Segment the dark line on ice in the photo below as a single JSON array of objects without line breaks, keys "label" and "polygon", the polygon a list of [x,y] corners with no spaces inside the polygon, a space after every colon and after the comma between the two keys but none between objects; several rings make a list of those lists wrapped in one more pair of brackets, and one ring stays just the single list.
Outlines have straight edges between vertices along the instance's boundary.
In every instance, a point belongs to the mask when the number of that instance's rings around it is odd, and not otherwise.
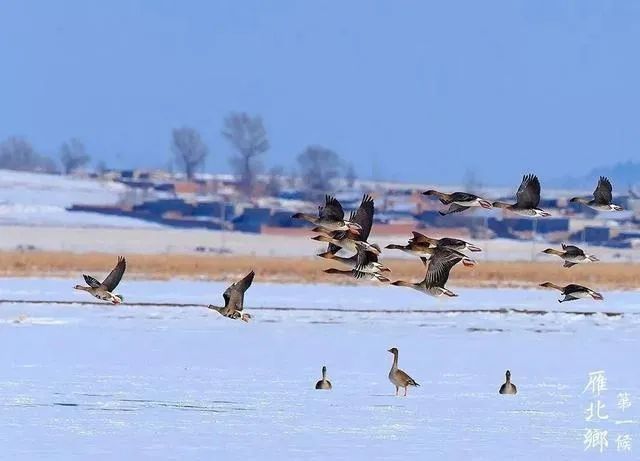
[{"label": "dark line on ice", "polygon": [[[373,313],[396,314],[410,313],[431,314],[463,314],[476,313],[499,314],[520,314],[531,315],[564,314],[586,316],[591,316],[600,314],[609,317],[615,317],[640,313],[629,312],[597,311],[542,310],[519,308],[453,309],[365,309],[343,308],[308,308],[273,306],[263,306],[261,307],[247,307],[247,310],[256,311],[284,311],[307,312],[329,312],[352,313]],[[39,304],[62,305],[97,306],[118,308],[118,305],[89,301],[67,301],[45,300],[0,299],[0,304]],[[172,307],[187,308],[191,307],[206,308],[205,304],[184,303],[137,302],[133,303],[125,302],[123,306],[134,307]]]}]

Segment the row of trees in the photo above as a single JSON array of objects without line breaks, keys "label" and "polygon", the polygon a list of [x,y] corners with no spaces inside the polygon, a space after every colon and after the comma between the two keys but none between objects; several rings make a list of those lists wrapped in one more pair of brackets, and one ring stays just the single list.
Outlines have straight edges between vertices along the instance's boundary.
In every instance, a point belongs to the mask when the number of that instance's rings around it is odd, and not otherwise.
[{"label": "row of trees", "polygon": [[[29,141],[22,137],[13,136],[0,143],[0,168],[21,171],[30,171],[52,173],[59,171],[55,161],[49,157],[37,153]],[[79,168],[86,166],[90,160],[89,156],[86,152],[84,145],[80,140],[73,138],[60,146],[59,159],[64,173],[68,174]]]},{"label": "row of trees", "polygon": [[[264,172],[262,159],[271,146],[261,116],[252,116],[246,113],[233,113],[225,118],[221,134],[228,141],[233,152],[230,162],[237,177],[240,191],[246,196],[251,196],[255,189],[257,175]],[[347,165],[335,151],[319,145],[311,145],[298,155],[296,174],[301,177],[304,190],[311,199],[322,195],[332,188],[332,181],[343,177],[352,186],[357,175],[352,165]],[[191,180],[194,176],[196,171],[203,166],[210,151],[197,130],[188,126],[172,130],[171,150],[177,163]],[[279,192],[284,171],[283,167],[275,167],[271,169],[266,187],[268,194],[275,195]]]},{"label": "row of trees", "polygon": [[[229,161],[237,178],[240,192],[249,198],[255,191],[258,175],[264,173],[263,158],[270,148],[270,144],[262,118],[243,113],[232,113],[225,118],[221,134],[228,142],[233,153]],[[297,166],[289,176],[301,177],[303,189],[311,197],[321,196],[328,190],[332,189],[332,182],[339,178],[345,178],[350,185],[355,181],[356,175],[352,165],[346,164],[337,153],[330,149],[319,145],[309,145],[297,158]],[[39,154],[24,137],[11,137],[0,144],[0,168],[24,171],[57,172],[59,168],[51,158]],[[196,172],[203,167],[209,152],[208,147],[197,130],[188,126],[172,130],[171,150],[177,164],[189,179],[193,179]],[[68,174],[87,166],[91,160],[82,141],[75,137],[62,144],[59,150],[59,160],[63,173]],[[284,167],[275,167],[270,170],[266,187],[267,193],[277,195],[283,185]]]}]

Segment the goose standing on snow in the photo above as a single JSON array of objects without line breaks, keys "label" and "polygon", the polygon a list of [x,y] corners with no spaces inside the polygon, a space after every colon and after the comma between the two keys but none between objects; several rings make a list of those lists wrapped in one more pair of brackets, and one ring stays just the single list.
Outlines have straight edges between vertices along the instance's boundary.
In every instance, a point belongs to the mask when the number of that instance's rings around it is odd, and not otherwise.
[{"label": "goose standing on snow", "polygon": [[536,175],[530,174],[524,176],[516,194],[516,204],[509,204],[502,202],[494,202],[493,207],[505,209],[519,215],[533,217],[546,217],[552,214],[538,208],[540,200],[540,194],[541,188],[539,180]]},{"label": "goose standing on snow", "polygon": [[463,260],[464,256],[460,253],[446,248],[435,248],[429,261],[425,277],[421,282],[413,283],[402,281],[398,281],[392,282],[392,285],[412,288],[423,293],[436,297],[444,295],[451,297],[455,297],[458,295],[444,287],[448,280],[451,269],[459,262]]},{"label": "goose standing on snow", "polygon": [[405,372],[398,368],[398,349],[394,347],[390,349],[389,348],[388,352],[392,353],[394,357],[392,366],[389,372],[388,377],[391,382],[396,388],[396,396],[398,396],[399,390],[400,387],[404,388],[404,396],[408,395],[407,394],[407,390],[408,386],[419,386],[419,384]]},{"label": "goose standing on snow", "polygon": [[593,199],[589,200],[584,198],[576,197],[573,198],[569,201],[583,204],[597,211],[623,211],[622,207],[618,205],[612,204],[613,197],[612,196],[612,185],[610,181],[607,177],[601,176],[599,179],[597,186],[593,193]]},{"label": "goose standing on snow", "polygon": [[564,267],[571,267],[577,264],[599,261],[599,259],[592,255],[585,254],[583,250],[576,246],[572,245],[567,245],[563,243],[562,246],[562,251],[550,248],[543,250],[543,253],[560,256],[559,257],[564,260]]},{"label": "goose standing on snow", "polygon": [[327,195],[325,197],[325,206],[318,206],[318,216],[302,213],[296,213],[291,218],[305,220],[330,231],[349,231],[355,234],[359,233],[361,229],[359,225],[344,219],[344,211],[340,202],[334,197]]},{"label": "goose standing on snow", "polygon": [[422,193],[428,196],[436,196],[443,205],[450,205],[447,211],[439,211],[440,215],[445,215],[464,211],[472,207],[481,207],[487,209],[492,208],[492,203],[471,193],[461,192],[454,192],[449,194],[440,192],[435,190],[428,190]]},{"label": "goose standing on snow", "polygon": [[317,382],[315,386],[316,391],[317,390],[331,390],[332,386],[330,381],[326,379],[326,366],[322,366],[322,379]]},{"label": "goose standing on snow", "polygon": [[243,312],[243,308],[244,294],[251,285],[255,275],[253,270],[239,281],[234,283],[226,289],[223,295],[225,303],[224,307],[218,307],[213,305],[209,305],[208,308],[216,311],[226,317],[233,319],[238,319],[247,322],[251,319],[251,315]]},{"label": "goose standing on snow", "polygon": [[559,303],[580,299],[591,298],[595,300],[604,300],[603,295],[587,287],[576,284],[570,284],[563,287],[549,282],[544,282],[539,286],[557,289],[564,295],[564,298],[558,300]]},{"label": "goose standing on snow", "polygon": [[499,394],[502,394],[513,395],[517,394],[517,390],[516,386],[512,383],[511,382],[511,374],[509,370],[507,370],[505,376],[506,376],[506,380],[504,384],[502,384],[499,390]]},{"label": "goose standing on snow", "polygon": [[118,257],[118,261],[115,267],[104,280],[102,283],[90,276],[82,274],[85,281],[89,286],[76,285],[74,288],[77,290],[87,291],[95,297],[101,300],[108,301],[115,305],[123,302],[123,295],[115,294],[113,292],[120,282],[126,269],[126,261],[124,257]]}]

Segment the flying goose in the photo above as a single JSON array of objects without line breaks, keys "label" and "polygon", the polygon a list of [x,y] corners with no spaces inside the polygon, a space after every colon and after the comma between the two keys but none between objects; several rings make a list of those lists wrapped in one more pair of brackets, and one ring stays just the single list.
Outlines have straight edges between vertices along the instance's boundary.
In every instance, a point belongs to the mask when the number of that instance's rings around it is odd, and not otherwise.
[{"label": "flying goose", "polygon": [[474,252],[480,252],[482,249],[463,240],[459,239],[446,237],[438,239],[428,237],[418,232],[412,231],[413,237],[410,241],[419,242],[425,242],[435,247],[443,247],[459,251],[468,250]]},{"label": "flying goose", "polygon": [[541,188],[539,180],[536,175],[530,174],[524,176],[516,194],[516,204],[509,204],[502,202],[494,202],[493,207],[506,209],[516,214],[524,216],[546,217],[551,215],[551,214],[538,208],[540,200],[540,194]]},{"label": "flying goose", "polygon": [[589,200],[584,198],[576,197],[573,198],[569,201],[583,204],[597,211],[623,211],[622,207],[618,205],[612,204],[612,185],[610,181],[607,177],[601,176],[599,179],[597,186],[593,193],[593,199]]},{"label": "flying goose", "polygon": [[336,254],[341,248],[356,253],[358,250],[358,242],[372,253],[379,254],[379,247],[372,245],[367,242],[371,231],[375,211],[373,198],[369,195],[365,194],[358,209],[350,214],[350,222],[357,224],[360,231],[356,233],[349,230],[328,232],[317,228],[312,230],[321,234],[311,239],[329,243],[327,251]]},{"label": "flying goose", "polygon": [[407,394],[407,390],[408,386],[419,386],[419,384],[405,372],[398,368],[398,349],[394,347],[388,350],[388,352],[392,353],[394,357],[392,366],[389,372],[388,377],[391,382],[396,388],[396,396],[398,396],[399,390],[400,387],[404,388],[404,396],[408,395]]},{"label": "flying goose", "polygon": [[559,257],[564,260],[564,267],[568,268],[580,263],[585,263],[599,261],[599,259],[592,255],[585,254],[583,250],[576,246],[572,245],[567,245],[563,243],[562,246],[562,251],[550,248],[543,250],[543,253],[560,256]]},{"label": "flying goose", "polygon": [[412,288],[423,293],[433,296],[440,296],[445,295],[451,297],[455,297],[458,295],[444,287],[447,281],[451,270],[458,262],[462,261],[464,257],[461,253],[445,248],[434,248],[432,257],[429,261],[425,277],[421,282],[413,283],[402,281],[396,281],[391,283],[392,285]]},{"label": "flying goose", "polygon": [[504,384],[502,384],[499,390],[499,394],[504,394],[513,395],[517,394],[517,387],[512,383],[511,382],[511,374],[509,370],[507,370],[505,376],[506,376],[506,380]]},{"label": "flying goose", "polygon": [[[452,254],[459,257],[465,266],[474,266],[477,262],[460,252],[454,249],[446,247],[433,246],[432,244],[425,240],[413,238],[409,240],[407,245],[388,244],[385,248],[388,249],[397,249],[409,254],[419,257],[426,267],[428,259],[436,252],[436,249],[440,248],[446,250]],[[414,232],[414,235],[419,233]]]},{"label": "flying goose", "polygon": [[443,205],[450,205],[447,211],[439,211],[440,215],[445,215],[464,211],[472,207],[481,207],[487,209],[492,208],[492,203],[474,194],[463,192],[454,192],[449,194],[440,192],[435,190],[428,190],[422,193],[428,196],[436,196]]},{"label": "flying goose", "polygon": [[216,311],[226,317],[233,319],[238,319],[247,322],[252,318],[250,314],[243,312],[243,308],[244,294],[251,285],[255,275],[255,273],[252,269],[244,278],[228,287],[223,294],[223,296],[225,303],[224,307],[218,307],[213,305],[209,305],[208,308]]},{"label": "flying goose", "polygon": [[126,269],[126,261],[124,257],[118,257],[117,264],[101,284],[95,277],[83,274],[84,281],[90,286],[75,285],[74,289],[79,290],[86,291],[98,299],[111,302],[113,304],[118,304],[123,302],[123,296],[119,294],[114,294],[113,292],[120,282]]},{"label": "flying goose", "polygon": [[342,270],[333,268],[329,268],[324,270],[325,273],[330,274],[349,276],[358,279],[375,281],[379,281],[385,283],[389,282],[390,280],[379,272],[362,272],[356,268],[352,270]]},{"label": "flying goose", "polygon": [[332,386],[330,381],[326,379],[326,366],[322,366],[322,379],[317,382],[315,386],[316,391],[317,390],[331,390]]},{"label": "flying goose", "polygon": [[355,234],[359,233],[361,229],[359,225],[344,219],[344,211],[340,202],[333,196],[326,195],[324,206],[318,206],[318,216],[302,213],[296,213],[291,218],[305,220],[330,231],[349,231]]},{"label": "flying goose", "polygon": [[[364,247],[360,246],[357,253],[350,257],[342,257],[328,251],[317,255],[320,257],[339,262],[353,269],[356,269],[361,272],[371,273],[386,272],[392,272],[389,268],[385,266],[378,261],[378,256]],[[372,245],[379,251],[381,250],[377,244]],[[357,242],[357,244],[361,244],[363,242]]]},{"label": "flying goose", "polygon": [[561,302],[571,301],[582,298],[591,298],[595,300],[604,300],[603,295],[587,287],[576,284],[570,284],[563,287],[550,282],[544,282],[539,286],[557,289],[564,295],[564,299],[559,299],[558,302],[563,303]]}]

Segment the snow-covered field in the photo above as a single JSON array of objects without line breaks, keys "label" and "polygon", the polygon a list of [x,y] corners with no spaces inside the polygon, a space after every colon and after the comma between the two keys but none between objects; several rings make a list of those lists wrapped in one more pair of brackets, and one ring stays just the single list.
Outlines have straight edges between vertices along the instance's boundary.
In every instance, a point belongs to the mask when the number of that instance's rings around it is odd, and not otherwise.
[{"label": "snow-covered field", "polygon": [[75,203],[99,205],[115,204],[126,188],[123,184],[55,175],[0,170],[0,225],[57,226],[92,227],[118,227],[131,228],[144,227],[157,228],[161,226],[135,219],[113,216],[105,216],[93,213],[68,212],[65,208]]},{"label": "snow-covered field", "polygon": [[[445,302],[398,288],[255,284],[246,295],[246,309],[254,315],[253,323],[234,322],[200,307],[156,307],[1,302],[0,307],[0,446],[3,459],[94,460],[199,459],[271,459],[342,460],[377,459],[568,460],[591,459],[598,454],[583,450],[584,429],[598,428],[610,431],[606,459],[634,459],[634,453],[617,454],[615,438],[626,433],[639,440],[640,380],[635,359],[640,351],[640,318],[636,292],[605,293],[604,303],[581,301],[559,305],[553,291],[459,289],[461,297]],[[120,289],[128,302],[219,303],[225,284],[180,281],[162,282],[125,282]],[[0,279],[0,300],[87,301],[93,299],[71,289],[77,280]],[[605,370],[609,388],[600,396],[610,420],[595,423],[584,420],[592,395],[583,392],[589,371]],[[395,345],[400,351],[400,365],[422,385],[397,398],[387,376],[392,357],[386,350]],[[476,308],[591,310],[595,307],[623,316],[470,312]],[[499,396],[497,391],[508,367],[519,390],[518,396]],[[335,389],[329,392],[312,389],[324,364]],[[633,405],[623,413],[616,406],[617,393],[629,392]],[[471,310],[459,313],[419,312],[419,310]]]}]

